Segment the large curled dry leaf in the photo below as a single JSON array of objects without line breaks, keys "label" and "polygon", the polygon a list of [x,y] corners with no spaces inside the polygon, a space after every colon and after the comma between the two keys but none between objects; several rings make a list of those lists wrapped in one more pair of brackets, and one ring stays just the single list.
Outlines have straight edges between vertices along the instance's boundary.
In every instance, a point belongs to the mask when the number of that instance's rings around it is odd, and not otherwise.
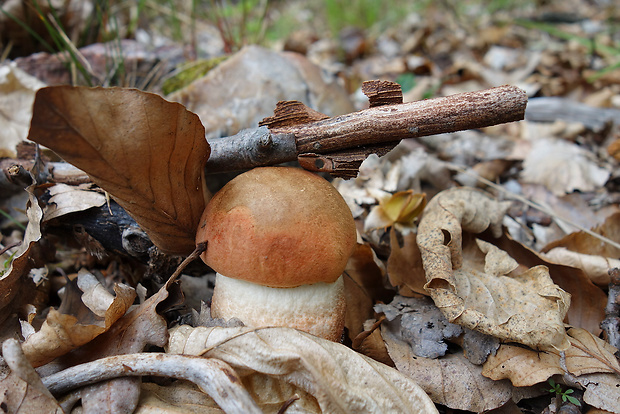
[{"label": "large curled dry leaf", "polygon": [[434,197],[429,204],[420,223],[417,240],[427,279],[425,288],[450,322],[508,341],[518,342],[536,349],[565,349],[570,345],[562,322],[570,305],[570,295],[553,283],[545,266],[538,266],[527,269],[520,265],[504,251],[489,243],[476,238],[474,234],[490,229],[495,237],[501,236],[501,225],[507,206],[496,201],[487,193],[466,187],[443,191]]},{"label": "large curled dry leaf", "polygon": [[132,89],[56,86],[41,89],[36,94],[30,131],[28,138],[51,149],[68,162],[85,171],[95,183],[110,193],[147,233],[155,245],[166,253],[184,255],[193,251],[195,232],[205,204],[203,185],[203,168],[211,151],[205,137],[205,130],[198,117],[179,104],[166,101],[157,95]]},{"label": "large curled dry leaf", "polygon": [[340,344],[329,341],[289,328],[213,328],[181,326],[171,331],[168,352],[217,358],[231,365],[241,377],[248,390],[260,406],[269,406],[274,398],[292,398],[296,395],[302,397],[290,406],[287,412],[304,412],[302,407],[315,409],[306,412],[344,413],[437,413],[435,405],[416,383],[394,369],[364,356]]}]

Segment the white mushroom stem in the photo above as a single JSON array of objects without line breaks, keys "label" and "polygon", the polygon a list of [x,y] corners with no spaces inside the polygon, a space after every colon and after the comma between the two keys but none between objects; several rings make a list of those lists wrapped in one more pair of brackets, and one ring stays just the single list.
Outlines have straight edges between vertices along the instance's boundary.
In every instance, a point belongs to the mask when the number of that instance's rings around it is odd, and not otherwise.
[{"label": "white mushroom stem", "polygon": [[228,277],[217,273],[211,309],[212,316],[228,320],[234,317],[239,319],[248,326],[256,327],[277,326],[285,326],[299,329],[317,336],[334,341],[340,341],[343,329],[345,312],[344,284],[342,275],[333,283],[318,283],[289,288],[274,288]]}]

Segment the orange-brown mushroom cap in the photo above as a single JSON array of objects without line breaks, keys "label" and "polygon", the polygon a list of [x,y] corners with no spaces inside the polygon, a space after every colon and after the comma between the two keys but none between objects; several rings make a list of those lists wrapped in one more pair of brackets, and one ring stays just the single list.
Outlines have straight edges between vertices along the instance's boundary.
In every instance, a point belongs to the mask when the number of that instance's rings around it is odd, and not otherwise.
[{"label": "orange-brown mushroom cap", "polygon": [[207,248],[200,258],[218,273],[231,277],[271,287],[292,287],[320,282],[332,283],[341,275],[356,243],[356,229],[350,210],[337,190],[323,178],[301,169],[286,167],[264,167],[253,169],[238,176],[225,185],[209,202],[200,221],[196,242],[207,242]]}]

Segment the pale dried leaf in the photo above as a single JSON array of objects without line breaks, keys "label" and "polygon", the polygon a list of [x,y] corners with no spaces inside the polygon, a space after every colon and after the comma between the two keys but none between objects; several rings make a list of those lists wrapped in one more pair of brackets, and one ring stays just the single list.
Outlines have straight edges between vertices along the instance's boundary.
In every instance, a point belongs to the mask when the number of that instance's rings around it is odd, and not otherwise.
[{"label": "pale dried leaf", "polygon": [[[142,384],[140,401],[134,413],[139,414],[183,414],[187,413],[206,414],[224,413],[209,396],[200,390],[193,384],[182,381],[177,381],[164,387],[149,383]],[[255,395],[262,392],[264,401],[260,408],[264,414],[278,414],[290,399],[294,400],[292,405],[287,407],[285,414],[311,414],[320,412],[320,408],[313,397],[287,384],[275,381],[259,383],[248,381],[243,385]]]},{"label": "pale dried leaf", "polygon": [[597,285],[602,286],[606,286],[610,283],[609,269],[620,267],[620,260],[601,256],[574,252],[564,247],[556,247],[543,254],[543,256],[553,262],[580,269]]},{"label": "pale dried leaf", "polygon": [[606,373],[601,373],[597,374],[590,374],[577,378],[577,382],[585,388],[584,397],[584,401],[588,404],[600,409],[616,414],[620,414],[620,392],[618,391],[620,387],[620,376]]},{"label": "pale dried leaf", "polygon": [[[86,281],[83,291],[73,287],[70,292],[66,292],[60,310],[51,309],[39,331],[28,336],[23,345],[24,353],[33,366],[38,367],[87,343],[110,328],[117,320],[123,316],[135,299],[135,291],[129,286],[118,284],[114,286],[115,295],[113,299],[108,292],[102,293],[99,282],[92,283],[92,274],[90,283]],[[78,280],[90,277],[86,272],[78,276]],[[85,301],[81,300],[82,294],[86,296]],[[103,294],[103,298],[97,298]]]},{"label": "pale dried leaf", "polygon": [[102,207],[106,202],[106,198],[103,193],[89,190],[84,185],[76,186],[70,186],[62,183],[58,183],[48,189],[50,197],[45,207],[43,220],[46,221],[71,213],[85,210],[94,207]]},{"label": "pale dried leaf", "polygon": [[6,371],[5,368],[10,367],[10,373],[0,371],[0,402],[3,411],[8,413],[23,414],[37,413],[44,414],[50,413],[61,414],[63,411],[56,400],[42,383],[40,377],[25,357],[17,340],[13,339],[9,339],[2,344],[2,351],[3,363],[2,371]]},{"label": "pale dried leaf", "polygon": [[566,369],[572,374],[576,376],[593,373],[615,373],[620,378],[620,365],[616,356],[618,349],[587,331],[582,329],[571,328],[568,332],[572,346],[565,352],[566,362]]},{"label": "pale dried leaf", "polygon": [[592,283],[590,279],[579,269],[546,261],[541,255],[506,236],[493,240],[498,247],[507,252],[523,266],[532,267],[543,265],[549,268],[552,279],[562,289],[571,294],[571,303],[567,315],[566,322],[572,326],[586,329],[595,334],[600,333],[600,321],[605,318],[605,304],[607,300],[607,296],[603,290]]},{"label": "pale dried leaf", "polygon": [[496,354],[489,357],[483,366],[482,375],[494,380],[510,379],[513,385],[518,387],[529,386],[546,381],[550,377],[557,374],[563,374],[564,370],[559,366],[559,359],[556,355],[542,351],[535,351],[531,349],[507,344],[502,344]]},{"label": "pale dried leaf", "polygon": [[178,104],[166,101],[157,95],[132,89],[57,86],[40,89],[37,93],[33,109],[33,116],[28,138],[51,149],[68,162],[85,171],[95,183],[110,193],[147,233],[155,245],[166,253],[182,255],[193,252],[195,233],[205,205],[202,171],[210,153],[203,126],[197,116]]},{"label": "pale dried leaf", "polygon": [[563,195],[577,190],[582,192],[595,190],[603,186],[607,181],[610,175],[609,171],[597,165],[591,153],[574,144],[562,139],[540,139],[534,141],[530,153],[524,161],[521,177],[526,182],[542,184],[556,195]]},{"label": "pale dried leaf", "polygon": [[29,75],[20,69],[13,63],[9,63],[0,65],[0,132],[0,157],[16,157],[15,148],[18,143],[26,139],[32,111],[32,104],[37,90],[45,85],[37,79]]},{"label": "pale dried leaf", "polygon": [[[583,231],[577,231],[550,243],[542,249],[546,257],[555,262],[581,269],[588,275],[595,284],[606,287],[610,281],[608,270],[620,266],[620,261],[616,258],[620,257],[620,249],[593,236]],[[592,228],[593,232],[616,242],[620,242],[620,213],[616,212],[608,216],[603,223]]]},{"label": "pale dried leaf", "polygon": [[538,351],[506,344],[502,345],[496,355],[489,357],[483,368],[483,375],[495,380],[509,378],[514,386],[526,386],[544,382],[553,375],[568,373],[579,382],[588,382],[587,378],[589,374],[605,373],[616,377],[615,381],[620,382],[620,366],[614,354],[617,350],[612,346],[583,329],[570,328],[568,332],[571,346],[562,353],[556,350]]},{"label": "pale dried leaf", "polygon": [[480,233],[490,228],[496,238],[501,235],[501,222],[507,206],[494,200],[487,193],[469,188],[458,188],[441,192],[431,200],[420,223],[417,241],[421,254],[427,280],[425,288],[450,322],[508,341],[518,342],[536,348],[546,349],[550,348],[565,349],[570,345],[562,322],[570,305],[570,296],[552,282],[547,267],[539,266],[524,270],[505,252],[491,244],[475,238],[470,233]]},{"label": "pale dried leaf", "polygon": [[153,383],[143,383],[141,386],[140,399],[134,414],[224,414],[223,410],[205,393],[200,390],[193,384],[182,381],[177,381],[164,387]]},{"label": "pale dried leaf", "polygon": [[[238,328],[194,328],[182,326],[172,330],[167,352],[213,357],[221,359],[230,364],[245,381],[266,382],[271,388],[275,380],[314,396],[323,412],[376,413],[393,413],[411,412],[428,413],[437,412],[433,403],[416,384],[392,368],[361,355],[342,345],[288,328],[266,328],[260,329]],[[253,396],[260,404],[268,393],[262,392]]]}]

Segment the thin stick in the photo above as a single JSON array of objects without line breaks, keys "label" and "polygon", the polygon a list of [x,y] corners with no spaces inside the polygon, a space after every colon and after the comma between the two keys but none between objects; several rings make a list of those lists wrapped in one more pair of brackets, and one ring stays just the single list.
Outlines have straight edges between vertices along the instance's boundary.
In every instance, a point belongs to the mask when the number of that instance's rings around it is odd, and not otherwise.
[{"label": "thin stick", "polygon": [[207,246],[207,242],[201,242],[197,244],[195,250],[181,262],[175,271],[171,276],[166,283],[164,287],[166,290],[181,274],[181,273],[189,263],[196,259],[206,250]]}]

